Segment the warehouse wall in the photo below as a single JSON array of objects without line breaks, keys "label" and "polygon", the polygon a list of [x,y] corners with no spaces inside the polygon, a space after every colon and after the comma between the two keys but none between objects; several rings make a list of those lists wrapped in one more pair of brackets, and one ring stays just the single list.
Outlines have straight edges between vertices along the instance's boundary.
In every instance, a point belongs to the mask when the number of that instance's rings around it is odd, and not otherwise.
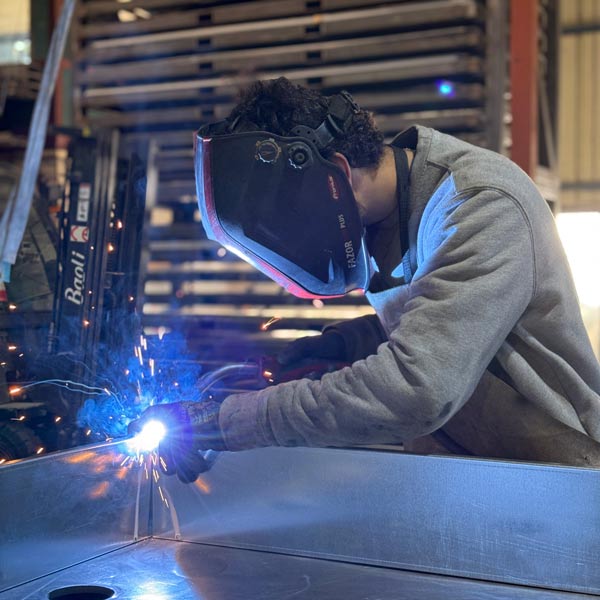
[{"label": "warehouse wall", "polygon": [[561,0],[560,85],[559,134],[559,164],[561,180],[560,204],[562,213],[558,217],[559,228],[572,268],[581,302],[584,319],[596,353],[600,358],[600,244],[597,239],[600,233],[600,4],[597,0]]}]

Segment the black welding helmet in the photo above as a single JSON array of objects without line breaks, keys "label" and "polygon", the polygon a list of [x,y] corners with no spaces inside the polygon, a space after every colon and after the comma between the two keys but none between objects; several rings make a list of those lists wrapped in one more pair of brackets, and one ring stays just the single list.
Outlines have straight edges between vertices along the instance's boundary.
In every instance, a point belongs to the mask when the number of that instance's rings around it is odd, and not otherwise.
[{"label": "black welding helmet", "polygon": [[203,225],[209,238],[217,241],[270,277],[298,297],[319,298],[339,296],[353,290],[366,290],[370,279],[369,258],[363,238],[363,228],[352,189],[344,172],[334,163],[324,158],[319,150],[330,142],[348,119],[348,110],[358,110],[350,97],[346,94],[335,96],[339,118],[331,110],[323,124],[315,130],[302,126],[295,127],[287,136],[281,136],[258,130],[248,130],[252,125],[223,121],[205,126],[197,134],[195,158],[196,184]]}]

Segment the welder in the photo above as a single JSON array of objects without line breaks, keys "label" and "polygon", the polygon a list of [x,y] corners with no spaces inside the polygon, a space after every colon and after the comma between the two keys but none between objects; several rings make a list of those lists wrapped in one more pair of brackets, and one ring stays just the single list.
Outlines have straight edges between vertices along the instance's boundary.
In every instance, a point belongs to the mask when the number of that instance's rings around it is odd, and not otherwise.
[{"label": "welder", "polygon": [[426,127],[412,126],[387,145],[370,112],[360,108],[347,92],[326,96],[282,78],[252,83],[225,121],[203,126],[197,134],[196,179],[203,224],[209,236],[223,244],[296,295],[309,298],[330,298],[363,289],[376,314],[328,326],[320,336],[301,338],[285,349],[279,358],[282,365],[302,359],[342,361],[348,365],[317,380],[304,378],[248,393],[231,395],[221,402],[163,404],[149,408],[140,421],[156,416],[171,428],[161,450],[170,469],[189,482],[204,468],[198,449],[241,450],[267,446],[324,446],[347,447],[399,444],[412,451],[442,452],[498,458],[600,466],[600,369],[584,327],[572,278],[549,208],[529,177],[507,158]]}]

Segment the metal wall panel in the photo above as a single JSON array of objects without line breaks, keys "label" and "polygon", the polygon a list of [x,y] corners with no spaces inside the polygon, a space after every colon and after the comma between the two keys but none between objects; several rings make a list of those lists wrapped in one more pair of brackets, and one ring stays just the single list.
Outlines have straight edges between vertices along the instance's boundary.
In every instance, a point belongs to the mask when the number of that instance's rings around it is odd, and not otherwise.
[{"label": "metal wall panel", "polygon": [[154,535],[241,548],[257,549],[516,584],[600,594],[600,470],[442,457],[407,455],[403,453],[328,449],[264,449],[221,455],[213,469],[192,485],[181,485],[176,478],[159,478],[160,494],[155,494]]},{"label": "metal wall panel", "polygon": [[[457,586],[446,580],[398,574],[392,578],[402,591],[395,597],[382,572],[345,568],[349,579],[362,575],[372,579],[371,588],[390,598],[414,598],[418,589],[427,598],[552,598],[553,594],[511,587],[522,585],[600,595],[600,510],[600,470],[429,456],[415,456],[397,452],[324,449],[265,449],[220,455],[212,469],[192,485],[181,485],[176,478],[162,477],[149,461],[139,468],[128,469],[121,446],[115,442],[5,465],[0,468],[0,501],[5,508],[0,515],[0,595],[4,598],[46,598],[49,585],[99,584],[117,588],[127,599],[154,592],[166,597],[197,598],[187,587],[204,582],[202,564],[230,555],[231,575],[243,586],[252,585],[254,568],[272,565],[262,572],[266,582],[283,587],[289,578],[276,576],[276,565],[303,564],[299,556],[328,560],[304,562],[303,572],[321,573],[319,586],[326,584],[328,564],[339,562],[383,567],[450,576]],[[194,542],[175,546],[152,542],[128,548],[132,541],[148,536]],[[507,588],[460,581],[456,577],[513,584]],[[341,593],[339,578],[331,595],[305,597],[367,597]],[[258,553],[228,552],[213,545],[267,551]],[[59,570],[50,579],[20,588],[14,587]],[[191,555],[198,542],[206,544],[193,561]],[[230,588],[218,579],[217,587],[207,595]],[[293,555],[296,561],[277,558],[276,554]],[[103,559],[71,567],[102,555]],[[134,557],[147,555],[149,563]]]},{"label": "metal wall panel", "polygon": [[120,444],[110,443],[16,462],[0,466],[0,585],[0,591],[124,546],[148,535],[148,522],[149,490],[143,469],[133,470],[122,464],[126,457]]},{"label": "metal wall panel", "polygon": [[600,211],[600,78],[599,74],[600,54],[600,3],[595,0],[561,0],[562,28],[560,55],[560,88],[559,151],[561,184],[561,210]]}]

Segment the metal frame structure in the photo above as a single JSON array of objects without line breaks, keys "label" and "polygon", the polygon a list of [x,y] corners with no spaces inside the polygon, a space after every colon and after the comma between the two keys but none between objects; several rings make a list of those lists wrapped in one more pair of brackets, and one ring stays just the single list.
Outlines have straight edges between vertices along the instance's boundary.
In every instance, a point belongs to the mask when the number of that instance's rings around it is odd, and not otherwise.
[{"label": "metal frame structure", "polygon": [[447,457],[420,456],[384,451],[320,449],[265,449],[220,455],[212,470],[190,486],[160,475],[150,458],[129,469],[125,445],[116,442],[0,466],[0,502],[20,508],[18,514],[0,514],[3,542],[0,553],[0,598],[40,600],[64,585],[106,586],[125,598],[140,598],[151,592],[163,599],[192,600],[198,598],[362,598],[407,599],[421,595],[432,598],[566,600],[600,597],[600,572],[596,566],[600,550],[600,474],[598,470]]},{"label": "metal frame structure", "polygon": [[510,27],[511,35],[510,50],[511,110],[512,114],[511,135],[512,142],[511,157],[538,185],[546,199],[557,209],[560,184],[558,176],[557,151],[558,109],[557,103],[558,91],[558,63],[559,23],[557,2],[549,0],[511,0],[510,11]]}]

